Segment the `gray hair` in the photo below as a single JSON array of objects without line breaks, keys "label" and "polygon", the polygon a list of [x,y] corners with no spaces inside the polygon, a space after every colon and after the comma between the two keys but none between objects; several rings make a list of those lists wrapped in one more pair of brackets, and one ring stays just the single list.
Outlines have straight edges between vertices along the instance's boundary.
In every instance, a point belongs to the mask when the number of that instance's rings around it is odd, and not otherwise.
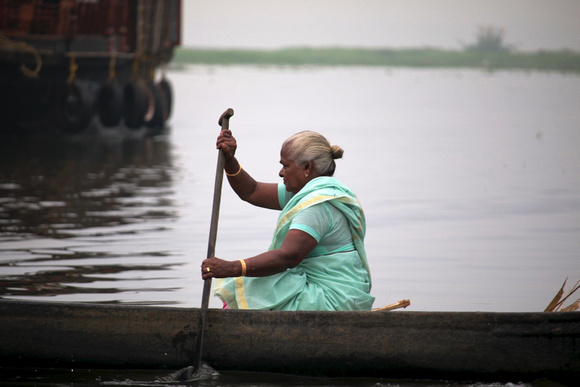
[{"label": "gray hair", "polygon": [[311,161],[319,174],[322,176],[333,176],[336,167],[334,159],[342,158],[344,151],[341,147],[334,145],[331,146],[327,139],[319,133],[311,131],[303,131],[295,134],[290,137],[283,143],[282,148],[285,148],[289,159],[293,160],[298,165],[303,165]]}]

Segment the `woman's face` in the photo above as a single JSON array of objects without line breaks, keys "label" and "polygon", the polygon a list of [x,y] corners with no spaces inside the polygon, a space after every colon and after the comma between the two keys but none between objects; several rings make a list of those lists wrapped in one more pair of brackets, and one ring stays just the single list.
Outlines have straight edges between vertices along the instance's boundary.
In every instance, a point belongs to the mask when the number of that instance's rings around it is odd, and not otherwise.
[{"label": "woman's face", "polygon": [[280,163],[283,165],[278,175],[283,178],[283,181],[286,187],[286,190],[295,194],[301,190],[308,181],[308,175],[309,169],[308,164],[300,166],[297,165],[294,161],[289,159],[285,148],[282,148],[280,155],[281,155]]}]

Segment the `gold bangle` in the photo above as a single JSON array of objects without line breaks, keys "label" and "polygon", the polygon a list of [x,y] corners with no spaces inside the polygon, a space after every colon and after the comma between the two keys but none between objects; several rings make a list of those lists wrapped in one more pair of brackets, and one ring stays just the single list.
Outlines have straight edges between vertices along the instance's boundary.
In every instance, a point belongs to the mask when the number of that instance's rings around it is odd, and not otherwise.
[{"label": "gold bangle", "polygon": [[226,175],[230,177],[232,177],[236,176],[242,171],[242,167],[240,163],[238,163],[239,165],[239,170],[236,172],[232,174],[231,174],[226,171],[225,172]]},{"label": "gold bangle", "polygon": [[239,260],[240,262],[242,267],[242,271],[241,275],[242,277],[246,275],[246,268],[247,268],[245,260],[241,259]]}]

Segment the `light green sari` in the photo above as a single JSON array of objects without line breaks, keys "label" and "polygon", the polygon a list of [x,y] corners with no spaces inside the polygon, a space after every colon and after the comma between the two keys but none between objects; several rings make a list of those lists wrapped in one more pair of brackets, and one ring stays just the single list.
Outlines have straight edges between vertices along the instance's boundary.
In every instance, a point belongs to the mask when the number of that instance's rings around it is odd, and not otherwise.
[{"label": "light green sari", "polygon": [[285,205],[278,219],[278,222],[269,251],[279,248],[290,227],[292,218],[301,211],[313,205],[325,202],[330,203],[343,213],[347,218],[355,249],[346,251],[306,258],[296,267],[271,276],[263,277],[243,277],[216,279],[213,292],[232,309],[301,310],[370,310],[375,297],[369,294],[371,286],[370,274],[363,242],[366,228],[364,213],[354,193],[333,177],[319,177],[311,181]]}]

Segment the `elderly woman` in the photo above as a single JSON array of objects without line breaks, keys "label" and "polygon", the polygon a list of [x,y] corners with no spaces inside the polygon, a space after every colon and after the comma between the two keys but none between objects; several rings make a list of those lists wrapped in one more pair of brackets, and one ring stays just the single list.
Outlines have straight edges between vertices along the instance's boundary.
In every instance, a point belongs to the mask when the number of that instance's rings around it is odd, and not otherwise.
[{"label": "elderly woman", "polygon": [[202,262],[202,279],[216,278],[214,292],[231,309],[298,310],[370,310],[375,297],[369,294],[371,286],[370,274],[363,242],[365,233],[365,220],[363,211],[354,193],[332,176],[335,170],[335,159],[342,157],[343,151],[340,147],[330,145],[326,138],[316,132],[306,131],[295,134],[283,143],[280,154],[281,169],[278,175],[284,180],[281,184],[257,182],[243,169],[235,157],[237,143],[230,130],[223,130],[217,140],[217,148],[224,152],[226,173],[230,185],[241,199],[257,206],[281,211],[270,248],[265,252],[249,258],[231,261],[213,257]]}]

